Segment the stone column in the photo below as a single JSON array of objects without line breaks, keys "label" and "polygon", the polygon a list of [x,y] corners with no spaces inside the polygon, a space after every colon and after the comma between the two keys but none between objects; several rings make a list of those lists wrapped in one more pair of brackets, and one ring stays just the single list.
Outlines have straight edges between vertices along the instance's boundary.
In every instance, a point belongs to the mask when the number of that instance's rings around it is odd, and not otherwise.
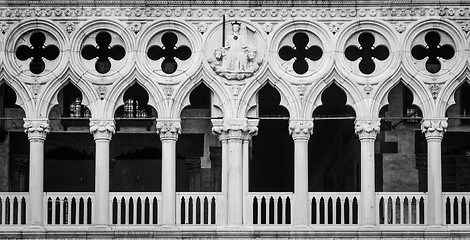
[{"label": "stone column", "polygon": [[[224,131],[223,123],[223,119],[213,119],[212,122],[213,126],[212,130],[213,134],[217,136],[221,142],[221,150],[222,154],[221,165],[221,191],[224,197],[225,205],[227,204],[228,194],[228,184],[227,186],[228,180],[228,136],[227,131]],[[227,224],[227,215],[225,211],[223,213],[219,213],[218,218],[219,216],[218,223],[223,225]]]},{"label": "stone column", "polygon": [[162,196],[161,221],[162,225],[172,225],[176,224],[176,142],[181,131],[180,119],[157,119],[156,128],[162,143],[162,184],[161,188]]},{"label": "stone column", "polygon": [[[228,225],[236,226],[244,224],[246,220],[243,219],[244,211],[243,203],[244,201],[244,180],[243,151],[243,143],[246,138],[246,135],[253,135],[257,133],[257,127],[249,125],[247,119],[223,119],[223,126],[213,127],[213,131],[219,135],[226,134],[227,142],[227,151],[223,150],[223,154],[227,155],[226,159],[227,163],[227,199],[226,197],[227,221]],[[226,185],[222,182],[222,186]]]},{"label": "stone column", "polygon": [[380,130],[380,119],[356,119],[355,124],[355,131],[358,136],[361,143],[361,193],[359,209],[359,225],[372,226],[377,225],[376,214],[375,172],[374,155],[375,155],[374,144],[376,137]]},{"label": "stone column", "polygon": [[425,136],[427,141],[428,179],[427,212],[427,223],[430,225],[443,225],[442,179],[441,162],[441,144],[444,133],[447,129],[448,124],[446,119],[423,119],[421,123],[421,129]]},{"label": "stone column", "polygon": [[44,214],[43,212],[44,208],[44,194],[43,190],[44,176],[44,143],[47,133],[49,133],[49,119],[24,119],[24,126],[25,131],[28,135],[30,146],[30,151],[29,160],[30,164],[29,171],[29,205],[27,211],[27,224],[32,225],[43,226]]},{"label": "stone column", "polygon": [[95,154],[95,196],[93,210],[93,224],[96,225],[106,226],[110,224],[109,212],[110,198],[109,186],[110,184],[110,171],[109,146],[112,136],[115,132],[115,123],[113,119],[90,119],[90,133],[92,133],[94,138],[96,147]]},{"label": "stone column", "polygon": [[294,188],[293,211],[293,225],[309,225],[309,214],[308,183],[308,143],[310,136],[313,132],[313,119],[291,119],[289,123],[289,131],[294,141]]}]

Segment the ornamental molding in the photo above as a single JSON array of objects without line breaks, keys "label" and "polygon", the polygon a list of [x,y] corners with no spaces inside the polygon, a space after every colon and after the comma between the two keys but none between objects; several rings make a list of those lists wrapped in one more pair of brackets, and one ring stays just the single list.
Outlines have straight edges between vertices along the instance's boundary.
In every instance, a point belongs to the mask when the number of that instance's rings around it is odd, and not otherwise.
[{"label": "ornamental molding", "polygon": [[179,119],[157,119],[156,126],[156,130],[159,135],[161,140],[172,140],[176,141],[178,138],[179,134],[181,134],[181,120]]},{"label": "ornamental molding", "polygon": [[380,132],[380,119],[376,118],[378,119],[356,119],[355,122],[355,132],[359,137],[360,140],[365,139],[375,139],[376,135]]},{"label": "ornamental molding", "polygon": [[25,117],[23,126],[25,133],[29,134],[28,135],[28,138],[31,142],[31,140],[40,140],[44,141],[46,137],[46,136],[50,131],[49,120],[47,119],[26,119]]},{"label": "ornamental molding", "polygon": [[95,140],[111,140],[112,135],[115,133],[115,123],[114,119],[90,119],[90,131],[93,135]]},{"label": "ornamental molding", "polygon": [[427,139],[438,138],[442,139],[444,133],[447,131],[448,125],[447,119],[443,118],[445,119],[423,119],[421,122],[421,129],[422,133],[424,133]]},{"label": "ornamental molding", "polygon": [[283,6],[282,2],[275,1],[276,5],[261,3],[255,7],[232,4],[228,7],[221,4],[214,4],[200,5],[196,4],[186,5],[182,4],[170,6],[166,2],[163,6],[148,4],[144,6],[124,4],[117,6],[111,6],[103,1],[102,7],[98,2],[90,6],[80,1],[80,7],[68,6],[57,6],[57,2],[51,2],[40,7],[18,6],[9,3],[8,7],[0,7],[0,18],[9,19],[39,18],[74,19],[81,18],[85,19],[98,17],[103,18],[109,17],[127,19],[177,18],[190,19],[203,18],[212,21],[224,15],[231,18],[247,18],[251,17],[262,19],[290,18],[341,19],[354,19],[358,17],[365,18],[369,17],[400,18],[443,17],[462,19],[469,16],[469,4],[456,1],[443,2],[431,1],[421,4],[413,4],[402,1],[393,5],[380,7],[384,3],[372,1],[367,4],[355,4],[351,6],[342,3],[323,5],[316,1],[309,4],[287,5]]}]

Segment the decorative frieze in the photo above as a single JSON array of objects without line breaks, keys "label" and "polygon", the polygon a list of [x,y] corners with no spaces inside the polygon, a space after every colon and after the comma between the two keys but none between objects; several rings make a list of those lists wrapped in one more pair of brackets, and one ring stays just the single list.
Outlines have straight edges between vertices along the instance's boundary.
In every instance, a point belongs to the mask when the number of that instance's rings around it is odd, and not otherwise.
[{"label": "decorative frieze", "polygon": [[157,133],[160,135],[160,139],[163,141],[164,140],[172,140],[176,141],[178,138],[179,134],[181,134],[181,123],[179,119],[157,119],[156,128]]},{"label": "decorative frieze", "polygon": [[421,129],[422,133],[424,133],[427,140],[436,140],[440,141],[447,130],[448,124],[447,119],[423,119],[421,123]]},{"label": "decorative frieze", "polygon": [[29,141],[44,141],[46,137],[46,135],[50,132],[49,121],[48,119],[24,119],[24,123],[23,127],[26,134],[27,132],[28,136]]},{"label": "decorative frieze", "polygon": [[111,140],[112,135],[115,133],[115,121],[112,119],[90,119],[90,131],[93,135],[95,140]]},{"label": "decorative frieze", "polygon": [[370,119],[356,119],[355,122],[355,132],[358,136],[360,140],[367,139],[371,139],[375,140],[376,137],[380,130],[380,119],[376,118],[372,118]]},{"label": "decorative frieze", "polygon": [[313,134],[313,130],[314,124],[312,119],[291,119],[289,123],[289,133],[293,138],[294,140],[301,139],[309,139],[311,134]]}]

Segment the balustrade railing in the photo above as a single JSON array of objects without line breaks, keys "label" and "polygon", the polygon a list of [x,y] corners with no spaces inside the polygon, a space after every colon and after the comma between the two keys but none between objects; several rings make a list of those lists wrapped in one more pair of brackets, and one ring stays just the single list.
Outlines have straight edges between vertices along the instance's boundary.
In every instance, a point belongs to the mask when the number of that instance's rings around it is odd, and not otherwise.
[{"label": "balustrade railing", "polygon": [[425,217],[426,209],[426,194],[421,192],[403,192],[399,193],[393,192],[376,192],[377,208],[377,215],[379,224],[405,224],[409,225],[420,224],[425,224],[426,220],[426,215]]},{"label": "balustrade railing", "polygon": [[311,224],[358,224],[358,208],[360,192],[309,192],[309,201],[311,218]]},{"label": "balustrade railing", "polygon": [[110,192],[110,213],[111,223],[120,225],[123,224],[128,225],[155,224],[159,224],[160,220],[161,204],[161,193],[154,193],[146,192],[142,193],[136,192]]},{"label": "balustrade railing", "polygon": [[19,192],[18,193],[14,192],[2,192],[0,195],[0,225],[17,225],[26,224],[26,214],[27,204],[29,204],[29,193]]},{"label": "balustrade railing", "polygon": [[176,212],[177,224],[217,224],[223,211],[224,210],[220,208],[224,206],[222,197],[222,193],[218,192],[178,192],[176,195]]},{"label": "balustrade railing", "polygon": [[248,224],[291,224],[291,213],[293,201],[293,193],[267,192],[249,192],[246,197],[247,207],[245,211],[247,211],[247,220]]},{"label": "balustrade railing", "polygon": [[470,212],[469,202],[470,196],[470,192],[461,192],[459,193],[447,192],[443,193],[444,213],[445,211],[444,218],[444,222],[451,225],[464,224],[469,224]]},{"label": "balustrade railing", "polygon": [[46,207],[44,216],[45,218],[45,224],[63,225],[82,224],[92,224],[93,203],[94,193],[92,192],[72,193],[61,193],[45,192],[44,195],[45,203],[45,207]]}]

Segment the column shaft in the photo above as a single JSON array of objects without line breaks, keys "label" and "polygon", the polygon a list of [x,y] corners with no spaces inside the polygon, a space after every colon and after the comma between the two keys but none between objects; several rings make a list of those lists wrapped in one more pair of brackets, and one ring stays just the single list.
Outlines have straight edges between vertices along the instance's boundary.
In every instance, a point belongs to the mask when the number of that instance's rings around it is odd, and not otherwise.
[{"label": "column shaft", "polygon": [[172,225],[176,223],[176,163],[176,140],[170,139],[162,139],[162,184],[161,188],[162,196],[162,213],[161,217],[162,224],[167,225]]},{"label": "column shaft", "polygon": [[96,147],[95,166],[95,196],[94,207],[93,205],[95,219],[94,224],[97,225],[109,225],[109,206],[110,202],[109,177],[109,149],[110,139],[96,139],[95,142]]},{"label": "column shaft", "polygon": [[376,215],[375,184],[375,175],[374,152],[374,139],[361,139],[361,181],[360,216],[360,225],[376,225]]},{"label": "column shaft", "polygon": [[308,186],[308,138],[301,139],[294,139],[294,169],[295,173],[294,182],[294,214],[293,223],[296,225],[309,225]]},{"label": "column shaft", "polygon": [[239,138],[229,138],[228,143],[228,199],[227,204],[228,212],[227,216],[229,225],[243,225],[243,168],[242,141],[241,137]]},{"label": "column shaft", "polygon": [[32,225],[43,225],[44,194],[43,190],[44,174],[44,140],[38,139],[30,139],[30,160],[29,183],[29,219],[28,223]]}]

